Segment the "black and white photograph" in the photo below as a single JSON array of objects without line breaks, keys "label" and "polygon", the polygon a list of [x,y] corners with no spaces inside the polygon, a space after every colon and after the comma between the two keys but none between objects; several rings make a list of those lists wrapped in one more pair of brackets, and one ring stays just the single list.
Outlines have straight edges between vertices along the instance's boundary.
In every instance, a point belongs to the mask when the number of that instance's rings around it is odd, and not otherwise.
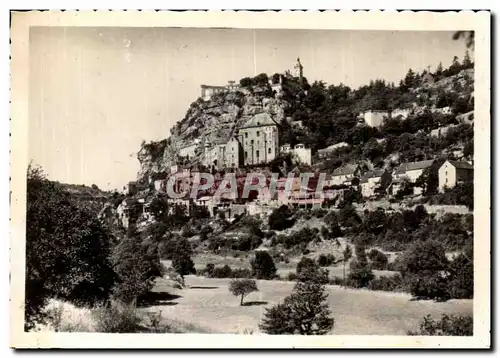
[{"label": "black and white photograph", "polygon": [[[317,13],[317,27],[311,14],[221,13],[217,16],[163,12],[171,20],[154,24],[163,14],[129,13],[119,25],[104,24],[98,12],[82,13],[50,11],[12,13],[12,64],[11,283],[12,345],[16,347],[147,347],[143,336],[157,348],[208,346],[227,347],[292,346],[415,347],[489,347],[490,201],[489,13],[426,14],[437,19],[429,22],[415,12],[415,21],[390,21],[410,14]],[[144,19],[144,23],[127,26],[130,18]],[[110,20],[121,12],[107,12]]]}]

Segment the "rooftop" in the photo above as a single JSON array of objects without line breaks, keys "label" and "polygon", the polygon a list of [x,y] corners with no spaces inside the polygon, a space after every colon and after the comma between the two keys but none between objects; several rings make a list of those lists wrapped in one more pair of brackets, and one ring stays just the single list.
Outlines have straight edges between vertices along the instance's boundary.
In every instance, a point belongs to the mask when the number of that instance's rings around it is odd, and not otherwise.
[{"label": "rooftop", "polygon": [[403,174],[409,171],[418,170],[424,169],[430,167],[434,162],[434,160],[424,160],[426,161],[411,162],[407,163],[403,163],[396,169],[395,174]]},{"label": "rooftop", "polygon": [[474,169],[472,165],[470,163],[463,161],[457,161],[449,160],[447,161],[455,167],[455,168],[460,169],[468,169],[472,170]]},{"label": "rooftop", "polygon": [[271,117],[268,113],[263,112],[255,115],[250,119],[241,127],[241,129],[246,128],[264,126],[277,126],[277,124]]}]

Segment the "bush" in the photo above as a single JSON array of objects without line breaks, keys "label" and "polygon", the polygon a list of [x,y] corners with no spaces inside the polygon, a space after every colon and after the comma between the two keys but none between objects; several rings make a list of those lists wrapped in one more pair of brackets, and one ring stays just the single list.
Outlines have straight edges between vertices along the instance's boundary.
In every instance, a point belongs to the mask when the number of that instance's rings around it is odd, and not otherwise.
[{"label": "bush", "polygon": [[247,279],[240,279],[238,280],[232,280],[229,285],[229,291],[235,296],[241,296],[240,305],[243,305],[243,301],[244,297],[253,292],[258,291],[257,285],[255,280]]},{"label": "bush", "polygon": [[141,320],[137,312],[135,305],[131,304],[125,304],[114,302],[106,307],[101,307],[93,311],[94,319],[96,323],[96,331],[102,333],[135,333],[139,332],[140,324]]},{"label": "bush", "polygon": [[372,269],[381,270],[386,270],[388,266],[388,259],[386,255],[379,251],[375,249],[373,249],[369,252],[368,257],[371,261],[371,265]]},{"label": "bush", "polygon": [[232,270],[230,266],[229,265],[225,265],[222,267],[215,267],[215,269],[213,271],[213,278],[231,278],[232,276]]},{"label": "bush", "polygon": [[302,282],[316,282],[322,284],[328,283],[328,271],[324,269],[320,269],[318,265],[311,259],[303,256],[299,263],[297,264],[296,273],[298,280]]},{"label": "bush", "polygon": [[318,257],[317,262],[320,267],[327,267],[335,263],[336,261],[335,256],[331,254],[326,255],[322,254]]},{"label": "bush", "polygon": [[367,288],[370,290],[378,291],[397,292],[409,292],[409,287],[404,281],[400,274],[396,274],[391,276],[382,276],[373,279],[368,283]]},{"label": "bush", "polygon": [[284,302],[266,310],[262,322],[259,326],[262,331],[270,335],[282,334],[321,335],[329,333],[334,325],[334,319],[330,317],[331,313],[326,300],[328,295],[325,291],[324,286],[317,283],[310,282],[306,283],[299,282],[295,286],[291,295],[285,298]]},{"label": "bush", "polygon": [[443,314],[440,320],[435,320],[429,315],[425,316],[420,323],[419,330],[415,332],[409,331],[407,335],[418,336],[473,336],[473,317],[469,315],[459,315],[459,316]]},{"label": "bush", "polygon": [[273,259],[267,251],[255,251],[255,257],[251,261],[252,272],[252,276],[258,279],[272,279],[275,277],[277,270],[274,263]]},{"label": "bush", "polygon": [[433,299],[437,301],[445,301],[451,298],[451,296],[448,290],[447,279],[439,273],[433,273],[435,274],[420,275],[416,275],[410,276],[410,291],[412,295],[418,298],[429,299]]}]

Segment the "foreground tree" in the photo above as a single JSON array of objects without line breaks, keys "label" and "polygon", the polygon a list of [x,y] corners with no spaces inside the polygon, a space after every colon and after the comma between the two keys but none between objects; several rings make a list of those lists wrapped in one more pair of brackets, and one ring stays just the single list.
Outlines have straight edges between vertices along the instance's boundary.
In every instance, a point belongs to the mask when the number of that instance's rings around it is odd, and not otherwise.
[{"label": "foreground tree", "polygon": [[116,277],[111,267],[109,257],[112,238],[96,217],[75,204],[59,183],[47,180],[41,169],[29,166],[27,176],[26,256],[25,305],[25,328],[29,330],[38,322],[43,321],[43,308],[49,298],[60,298],[76,304],[94,304],[108,299]]},{"label": "foreground tree", "polygon": [[148,250],[148,246],[143,245],[141,238],[133,224],[128,229],[127,234],[114,248],[111,257],[114,270],[118,275],[119,279],[113,290],[113,294],[114,298],[126,304],[135,302],[152,289],[156,278],[162,276],[163,272],[163,268],[156,251]]},{"label": "foreground tree", "polygon": [[237,280],[232,280],[230,283],[229,287],[229,291],[235,296],[241,296],[240,304],[242,307],[244,297],[253,292],[259,291],[258,290],[257,285],[255,280],[249,279],[241,279]]},{"label": "foreground tree", "polygon": [[449,267],[449,263],[445,253],[444,247],[440,242],[429,240],[424,242],[418,241],[412,244],[404,254],[402,259],[401,274],[411,284],[411,294],[416,297],[442,300],[447,300],[450,296],[447,287],[447,279]]},{"label": "foreground tree", "polygon": [[313,282],[298,282],[295,287],[291,295],[285,298],[284,302],[266,310],[262,323],[259,326],[263,332],[274,335],[279,334],[323,335],[331,331],[334,325],[334,319],[330,317],[331,313],[326,300],[328,295],[323,285]]}]

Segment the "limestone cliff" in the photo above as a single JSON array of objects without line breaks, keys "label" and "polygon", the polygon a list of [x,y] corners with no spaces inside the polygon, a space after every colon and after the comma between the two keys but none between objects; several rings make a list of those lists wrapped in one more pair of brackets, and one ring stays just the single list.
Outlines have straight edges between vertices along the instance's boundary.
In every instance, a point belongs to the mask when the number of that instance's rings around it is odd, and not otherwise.
[{"label": "limestone cliff", "polygon": [[[207,101],[200,98],[191,104],[184,118],[173,127],[169,138],[156,142],[143,143],[137,155],[140,165],[140,170],[138,174],[138,181],[144,181],[169,171],[172,165],[181,163],[186,164],[197,164],[201,161],[205,144],[212,144],[226,141],[238,133],[238,129],[252,116],[259,113],[266,112],[278,123],[283,122],[285,109],[289,104],[267,86],[255,86],[251,88],[243,88],[235,91],[215,94]],[[195,146],[194,153],[189,159],[180,156],[181,149],[188,146]]]}]

